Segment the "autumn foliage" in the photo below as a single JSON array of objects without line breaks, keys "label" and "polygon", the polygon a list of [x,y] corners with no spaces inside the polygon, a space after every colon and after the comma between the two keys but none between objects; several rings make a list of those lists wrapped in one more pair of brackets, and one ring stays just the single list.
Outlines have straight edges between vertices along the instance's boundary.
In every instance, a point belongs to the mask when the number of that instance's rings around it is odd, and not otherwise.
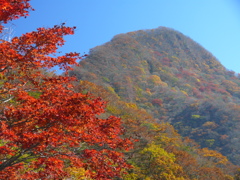
[{"label": "autumn foliage", "polygon": [[[239,124],[236,117],[240,117],[239,112],[240,107],[232,96],[239,98],[238,80],[232,72],[225,72],[220,64],[208,53],[204,49],[182,34],[166,28],[134,32],[115,36],[110,43],[92,49],[88,57],[80,61],[79,65],[75,62],[83,57],[74,52],[63,54],[58,54],[58,48],[64,45],[64,36],[74,34],[75,27],[67,27],[64,23],[50,28],[39,28],[35,31],[24,34],[19,37],[15,37],[8,41],[0,39],[0,179],[66,179],[98,180],[113,179],[138,180],[144,179],[149,180],[159,179],[164,180],[228,180],[239,179],[238,166],[234,165],[222,154],[218,152],[231,152],[229,158],[238,160],[237,153]],[[0,0],[0,33],[6,32],[5,23],[18,18],[28,16],[29,11],[33,10],[28,0]],[[56,75],[48,69],[57,66],[65,72],[62,76]]]},{"label": "autumn foliage", "polygon": [[[239,166],[239,121],[239,85],[240,81],[235,74],[226,70],[215,57],[201,46],[181,33],[168,28],[161,27],[151,30],[141,30],[117,35],[109,42],[91,49],[88,57],[79,62],[79,66],[70,71],[70,75],[75,75],[79,80],[80,91],[92,93],[103,98],[108,101],[107,113],[122,117],[128,135],[138,138],[139,140],[130,156],[130,161],[134,168],[125,179],[172,179],[176,178],[193,179],[231,179],[236,169],[230,162]],[[194,140],[199,146],[193,146],[182,142],[183,136]],[[164,123],[169,123],[165,132],[161,131]],[[225,164],[216,162],[224,162],[226,157],[229,161]],[[205,148],[209,148],[208,155],[205,154]],[[220,155],[224,155],[222,160],[218,160]],[[158,130],[153,122],[158,123]],[[172,133],[176,130],[179,134]],[[166,160],[159,163],[162,159]]]},{"label": "autumn foliage", "polygon": [[[75,28],[67,27],[63,24],[49,28],[40,28],[35,31],[25,34],[20,37],[15,37],[9,42],[0,39],[0,73],[1,81],[0,93],[1,97],[0,132],[0,179],[62,179],[71,175],[71,169],[77,169],[83,172],[82,176],[97,179],[109,179],[123,175],[125,169],[130,167],[125,161],[122,151],[130,150],[132,143],[128,138],[123,139],[121,136],[125,131],[122,127],[120,118],[112,116],[105,118],[101,118],[101,114],[105,112],[106,103],[99,98],[94,98],[89,94],[84,94],[76,92],[73,88],[71,83],[75,78],[59,76],[47,76],[44,70],[57,66],[66,71],[70,69],[70,65],[76,65],[76,60],[81,58],[78,53],[68,53],[61,56],[57,56],[57,49],[64,44],[63,36],[73,34]],[[0,0],[0,32],[2,32],[3,24],[11,20],[28,15],[28,11],[32,9],[27,0]]]},{"label": "autumn foliage", "polygon": [[[3,23],[7,23],[7,22],[18,18],[23,16],[27,16],[30,9],[31,11],[32,9],[29,3],[27,2],[30,0],[1,0],[0,3],[1,8],[0,17],[0,22]],[[4,25],[0,24],[0,32],[2,32],[3,26]]]}]

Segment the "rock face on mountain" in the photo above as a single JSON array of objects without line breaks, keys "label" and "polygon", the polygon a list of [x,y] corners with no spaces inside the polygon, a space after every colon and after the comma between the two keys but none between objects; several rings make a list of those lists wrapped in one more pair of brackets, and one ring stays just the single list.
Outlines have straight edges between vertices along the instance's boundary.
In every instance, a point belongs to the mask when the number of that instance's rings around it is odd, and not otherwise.
[{"label": "rock face on mountain", "polygon": [[202,147],[207,147],[218,151],[225,155],[234,163],[240,165],[240,133],[239,129],[240,125],[240,80],[234,72],[226,70],[214,56],[200,45],[195,42],[181,33],[171,29],[163,27],[151,30],[143,30],[117,35],[109,42],[91,49],[88,57],[81,61],[79,67],[75,67],[69,75],[75,75],[80,80],[86,80],[101,86],[108,90],[122,100],[127,102],[136,103],[139,107],[144,109],[154,117],[158,123],[168,122],[173,125],[180,134],[195,140]]}]

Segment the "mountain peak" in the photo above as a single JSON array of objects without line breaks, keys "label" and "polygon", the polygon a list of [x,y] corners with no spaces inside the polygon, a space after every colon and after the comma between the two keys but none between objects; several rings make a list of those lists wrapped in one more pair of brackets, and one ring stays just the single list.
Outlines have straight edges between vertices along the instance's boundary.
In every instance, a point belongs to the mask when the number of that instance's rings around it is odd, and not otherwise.
[{"label": "mountain peak", "polygon": [[236,142],[234,144],[221,137],[237,138],[238,129],[234,127],[240,127],[240,121],[234,121],[231,119],[239,119],[240,115],[240,87],[239,89],[240,80],[231,72],[226,70],[214,56],[200,45],[188,37],[179,32],[169,28],[163,27],[150,30],[141,30],[117,35],[113,37],[111,41],[91,49],[89,56],[80,62],[80,66],[75,68],[69,75],[76,75],[78,79],[90,81],[105,88],[113,93],[124,101],[135,103],[141,108],[145,109],[149,113],[159,122],[166,122],[170,123],[184,136],[188,136],[198,142],[201,146],[219,150],[223,154],[228,156],[234,163],[238,164],[240,160],[236,154],[239,148]]}]

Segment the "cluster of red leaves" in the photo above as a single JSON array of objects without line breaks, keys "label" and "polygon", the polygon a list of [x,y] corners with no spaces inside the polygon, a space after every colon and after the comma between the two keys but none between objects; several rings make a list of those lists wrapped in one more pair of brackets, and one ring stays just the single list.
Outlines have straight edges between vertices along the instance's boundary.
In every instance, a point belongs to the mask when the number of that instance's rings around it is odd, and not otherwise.
[{"label": "cluster of red leaves", "polygon": [[[12,169],[24,168],[23,164],[19,168],[19,164],[25,159],[34,159],[28,165],[30,169],[35,169],[35,171],[30,171],[23,175],[24,178],[30,177],[34,178],[39,177],[43,178],[43,173],[48,178],[54,178],[64,176],[66,172],[63,171],[64,164],[64,160],[69,160],[72,166],[79,167],[83,167],[89,170],[92,177],[110,178],[120,174],[122,169],[128,167],[123,158],[123,154],[115,151],[117,149],[121,149],[128,150],[131,146],[131,141],[127,139],[122,139],[120,136],[123,132],[120,119],[111,115],[107,120],[96,117],[104,112],[105,103],[98,98],[93,100],[89,95],[74,92],[70,87],[66,87],[66,78],[58,77],[60,79],[45,79],[38,91],[40,90],[41,94],[39,98],[34,98],[24,91],[17,91],[15,96],[18,103],[16,106],[10,106],[5,109],[5,117],[1,119],[0,134],[1,139],[6,143],[0,147],[0,153],[3,158],[0,167],[3,171],[0,173],[0,177],[7,173],[2,169],[10,165]],[[50,165],[48,159],[52,159]]]},{"label": "cluster of red leaves", "polygon": [[29,83],[33,84],[35,88],[38,87],[44,77],[42,73],[41,69],[48,69],[57,66],[66,71],[71,69],[70,65],[75,65],[77,64],[76,60],[81,58],[78,53],[67,53],[62,56],[56,56],[58,47],[64,44],[63,36],[73,34],[75,28],[68,27],[62,26],[55,26],[52,28],[40,28],[36,31],[31,32],[18,37],[13,38],[10,42],[2,40],[0,44],[0,74],[5,77],[2,82],[4,82],[4,88],[0,89],[0,94],[12,93],[17,89],[22,89],[29,90]]},{"label": "cluster of red leaves", "polygon": [[13,69],[18,68],[22,68],[17,71],[25,70],[26,71],[32,71],[32,69],[45,68],[51,68],[57,65],[61,68],[65,70],[69,69],[69,65],[76,65],[76,59],[80,58],[78,53],[68,53],[63,56],[53,57],[56,55],[58,47],[63,45],[64,41],[63,36],[70,35],[74,33],[74,28],[66,27],[63,25],[59,26],[55,26],[52,28],[40,28],[35,31],[25,34],[20,37],[13,38],[11,42],[1,41],[0,48],[0,54],[1,58],[0,67],[2,71],[11,67]]},{"label": "cluster of red leaves", "polygon": [[[0,0],[0,23],[3,23],[7,23],[8,21],[16,19],[22,16],[28,16],[28,14],[29,10],[33,10],[28,2],[30,1],[28,0]],[[3,26],[0,24],[0,33],[2,32]]]},{"label": "cluster of red leaves", "polygon": [[[42,69],[48,69],[57,66],[67,71],[71,69],[70,65],[76,65],[76,60],[80,58],[79,53],[68,53],[62,56],[55,57],[58,47],[63,45],[64,41],[63,37],[74,33],[74,28],[67,27],[63,24],[52,28],[40,28],[33,32],[25,34],[20,37],[14,37],[10,43],[1,39],[0,46],[0,74],[2,86],[0,88],[0,100],[2,103],[0,117],[0,179],[61,179],[69,175],[65,167],[75,167],[84,168],[90,177],[97,179],[112,179],[113,177],[120,176],[123,170],[130,167],[125,161],[123,155],[118,150],[127,150],[132,147],[132,142],[128,139],[120,138],[124,132],[121,126],[121,121],[118,117],[111,116],[106,119],[99,118],[101,114],[104,113],[105,103],[99,98],[93,98],[88,94],[82,94],[74,91],[71,82],[74,78],[59,76],[47,77],[42,73]],[[0,21],[5,23],[10,20],[26,15],[30,6],[27,0],[0,0]],[[13,102],[7,104],[11,99]]]}]

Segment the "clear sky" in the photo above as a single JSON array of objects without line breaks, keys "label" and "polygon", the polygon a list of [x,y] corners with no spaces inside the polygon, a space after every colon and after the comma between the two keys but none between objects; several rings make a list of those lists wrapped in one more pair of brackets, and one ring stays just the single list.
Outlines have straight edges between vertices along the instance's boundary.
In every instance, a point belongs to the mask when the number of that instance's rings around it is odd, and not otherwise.
[{"label": "clear sky", "polygon": [[151,29],[161,26],[169,27],[181,32],[196,41],[209,51],[228,69],[240,73],[240,0],[31,0],[30,2],[35,10],[31,12],[29,17],[25,19],[23,18],[13,21],[14,35],[18,36],[23,33],[35,30],[39,27],[51,27],[56,24],[60,24],[64,22],[69,26],[76,26],[77,28],[75,35],[66,37],[67,44],[60,51],[67,52],[74,51],[82,53],[87,52],[92,48],[110,41],[114,35],[138,30]]}]

